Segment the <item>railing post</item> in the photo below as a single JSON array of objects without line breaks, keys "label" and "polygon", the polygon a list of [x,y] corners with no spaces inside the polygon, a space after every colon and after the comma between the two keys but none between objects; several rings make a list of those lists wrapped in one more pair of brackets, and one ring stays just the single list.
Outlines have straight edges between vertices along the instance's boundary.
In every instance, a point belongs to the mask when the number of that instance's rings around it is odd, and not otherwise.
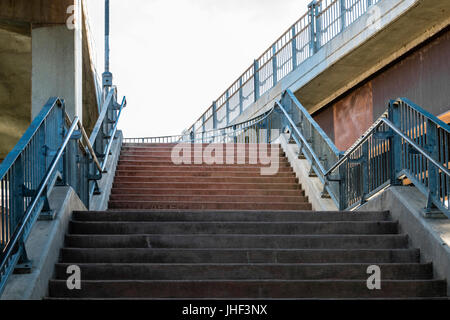
[{"label": "railing post", "polygon": [[346,10],[347,12],[346,4],[346,0],[340,0],[340,8],[341,18],[340,16],[341,24],[341,33],[346,27]]},{"label": "railing post", "polygon": [[308,6],[308,12],[310,28],[310,44],[309,42],[310,50],[310,54],[311,56],[316,53],[317,50],[316,45],[316,36],[315,25],[316,21],[315,10],[316,0],[313,0]]},{"label": "railing post", "polygon": [[230,122],[230,116],[229,99],[229,90],[227,90],[226,95],[226,126],[228,126]]},{"label": "railing post", "polygon": [[373,0],[367,0],[367,7],[369,7],[373,5]]},{"label": "railing post", "polygon": [[322,2],[317,2],[316,0],[315,7],[315,17],[316,37],[315,42],[316,52],[320,49],[321,45],[321,35],[322,31],[320,18],[319,16],[321,12],[321,8]]},{"label": "railing post", "polygon": [[273,87],[275,87],[277,83],[277,72],[278,68],[277,63],[277,56],[276,45],[275,43],[272,47],[272,58],[273,78]]},{"label": "railing post", "polygon": [[[439,185],[439,173],[438,169],[432,164],[428,161],[429,181],[429,192],[427,205],[426,212],[430,212],[434,206],[432,200],[437,198],[439,193],[438,189]],[[430,156],[434,159],[439,161],[439,152],[438,143],[439,145],[438,136],[438,132],[436,124],[429,119],[427,119],[426,127],[427,147],[430,152]]]},{"label": "railing post", "polygon": [[[391,158],[390,175],[391,185],[401,185],[401,181],[398,178],[399,174],[401,170],[402,144],[401,137],[395,134],[390,139],[390,148]],[[400,112],[399,103],[393,100],[391,100],[389,104],[389,118],[392,123],[398,128],[400,128]]]},{"label": "railing post", "polygon": [[217,129],[217,116],[216,107],[217,109],[216,103],[217,102],[213,101],[212,108],[213,125],[213,129]]},{"label": "railing post", "polygon": [[256,102],[259,98],[259,88],[260,84],[259,77],[259,64],[257,60],[254,60],[253,70],[254,82],[254,101]]},{"label": "railing post", "polygon": [[365,196],[369,193],[369,174],[370,176],[369,169],[369,152],[368,143],[367,141],[363,143],[362,148],[362,160],[361,164],[362,182],[362,187],[361,204],[366,202]]},{"label": "railing post", "polygon": [[292,40],[291,44],[292,48],[292,70],[295,70],[297,67],[297,45],[296,34],[295,25],[293,25],[291,30],[292,36],[291,34]]},{"label": "railing post", "polygon": [[242,76],[239,81],[239,114],[242,114],[243,112],[243,89],[242,84],[243,86],[242,78]]},{"label": "railing post", "polygon": [[11,183],[12,191],[10,194],[10,198],[12,198],[13,207],[11,208],[10,217],[11,225],[10,227],[13,231],[19,223],[24,213],[24,163],[24,159],[22,153],[17,159],[14,164],[12,172],[12,178],[13,182]]},{"label": "railing post", "polygon": [[[345,161],[339,168],[339,210],[343,211],[344,210],[348,207],[347,200],[347,171],[346,169],[348,161]],[[340,158],[344,157],[340,154]]]},{"label": "railing post", "polygon": [[204,140],[205,130],[206,132],[205,127],[205,114],[203,114],[202,119],[202,143],[204,143]]},{"label": "railing post", "polygon": [[193,143],[195,142],[195,131],[196,133],[195,122],[193,126],[192,127],[192,131],[188,134],[190,134],[190,138],[192,144]]}]

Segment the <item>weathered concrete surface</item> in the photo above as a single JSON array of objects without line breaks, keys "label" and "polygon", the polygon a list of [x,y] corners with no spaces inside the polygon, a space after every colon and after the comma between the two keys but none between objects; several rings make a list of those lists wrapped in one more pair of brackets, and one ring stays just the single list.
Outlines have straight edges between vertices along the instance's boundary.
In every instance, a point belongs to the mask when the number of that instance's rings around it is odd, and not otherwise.
[{"label": "weathered concrete surface", "polygon": [[64,246],[64,239],[71,216],[73,211],[83,211],[87,210],[84,205],[71,187],[55,187],[49,197],[50,206],[52,210],[56,210],[56,215],[54,220],[50,221],[37,221],[33,228],[29,237],[26,243],[27,253],[33,264],[32,271],[30,274],[13,274],[10,278],[3,294],[0,300],[34,300],[41,299],[46,296],[48,288],[48,283],[53,274],[55,263],[58,261],[60,249]]},{"label": "weathered concrete surface", "polygon": [[65,24],[68,17],[67,8],[75,3],[76,0],[0,0],[0,19],[15,22],[24,22],[36,24]]},{"label": "weathered concrete surface", "polygon": [[26,130],[31,121],[31,38],[26,35],[9,31],[4,29],[0,29],[0,109],[1,113],[0,122],[0,159],[3,159],[9,153]]},{"label": "weathered concrete surface", "polygon": [[82,102],[81,98],[82,90],[81,39],[77,39],[76,32],[70,30],[65,26],[54,26],[38,28],[32,30],[32,53],[33,57],[32,78],[32,117],[34,118],[41,110],[50,96],[57,96],[65,99],[66,109],[71,118],[78,115],[82,120]]},{"label": "weathered concrete surface", "polygon": [[114,180],[117,167],[121,151],[123,139],[123,134],[121,130],[116,133],[116,138],[113,143],[111,150],[112,155],[108,158],[108,162],[106,168],[106,173],[104,173],[102,179],[98,182],[101,193],[100,195],[94,195],[91,201],[90,206],[90,210],[95,211],[104,211],[108,209],[108,203],[110,196],[112,187]]},{"label": "weathered concrete surface", "polygon": [[289,144],[286,135],[281,134],[277,141],[281,146],[287,157],[302,187],[312,206],[314,211],[337,211],[338,209],[334,202],[330,199],[325,199],[320,196],[323,190],[323,185],[318,177],[309,177],[309,170],[311,166],[308,160],[302,160],[298,158],[299,149],[296,144]]},{"label": "weathered concrete surface", "polygon": [[415,248],[419,248],[421,252],[421,259],[424,261],[432,261],[435,274],[437,278],[447,279],[448,296],[450,293],[450,219],[429,219],[425,218],[422,211],[426,206],[426,198],[414,187],[391,187],[365,204],[358,209],[359,211],[376,210],[389,210],[394,220],[398,220],[402,231],[408,234],[411,246]]},{"label": "weathered concrete surface", "polygon": [[[66,21],[74,13],[66,8],[80,0],[47,1],[29,0],[22,0],[12,1],[0,0],[0,102],[2,115],[0,119],[0,161],[7,155],[23,134],[35,116],[51,96],[59,96],[66,100],[68,110],[71,115],[76,114],[80,116],[89,135],[96,121],[98,114],[96,91],[94,80],[92,62],[85,16],[83,16],[83,28],[75,32],[66,28]],[[32,71],[35,75],[32,82]],[[32,34],[36,35],[32,41]],[[81,15],[81,10],[76,12]]]},{"label": "weathered concrete surface", "polygon": [[450,1],[422,0],[393,0],[378,2],[377,7],[381,16],[375,22],[380,28],[374,28],[367,22],[373,20],[373,16],[368,13],[362,16],[344,31],[322,47],[316,54],[298,66],[296,70],[278,82],[277,86],[262,96],[259,101],[247,108],[242,115],[237,118],[234,123],[244,121],[271,108],[274,100],[278,99],[284,90],[291,89],[310,113],[314,113],[343,94],[442,30],[450,24]]}]

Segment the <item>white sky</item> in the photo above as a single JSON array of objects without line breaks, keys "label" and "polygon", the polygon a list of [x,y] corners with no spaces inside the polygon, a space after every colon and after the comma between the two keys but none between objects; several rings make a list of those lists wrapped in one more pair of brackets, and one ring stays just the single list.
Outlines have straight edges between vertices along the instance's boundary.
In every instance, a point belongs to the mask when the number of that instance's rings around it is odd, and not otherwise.
[{"label": "white sky", "polygon": [[[125,0],[111,0],[111,70],[114,75],[114,82],[118,87],[120,96],[127,95],[128,105],[121,119],[120,126],[126,137],[158,136],[179,134],[193,123],[211,104],[229,86],[251,65],[254,59],[260,55],[299,18],[306,12],[308,0]],[[103,73],[103,0],[87,0],[93,29],[96,39],[99,73]]]}]

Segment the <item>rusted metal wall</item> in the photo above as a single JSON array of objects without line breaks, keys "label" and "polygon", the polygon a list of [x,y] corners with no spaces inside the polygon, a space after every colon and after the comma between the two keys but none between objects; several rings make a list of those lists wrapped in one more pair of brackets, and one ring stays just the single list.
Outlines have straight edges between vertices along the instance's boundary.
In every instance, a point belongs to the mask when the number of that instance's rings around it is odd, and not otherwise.
[{"label": "rusted metal wall", "polygon": [[450,110],[450,28],[447,29],[403,58],[377,74],[367,81],[313,115],[324,130],[334,141],[338,149],[345,150],[353,144],[373,123],[387,108],[389,100],[401,97],[406,97],[438,117]]},{"label": "rusted metal wall", "polygon": [[450,31],[448,30],[402,60],[377,76],[373,80],[374,115],[377,119],[386,109],[388,100],[404,96],[427,110],[437,116],[442,114],[450,109]]}]

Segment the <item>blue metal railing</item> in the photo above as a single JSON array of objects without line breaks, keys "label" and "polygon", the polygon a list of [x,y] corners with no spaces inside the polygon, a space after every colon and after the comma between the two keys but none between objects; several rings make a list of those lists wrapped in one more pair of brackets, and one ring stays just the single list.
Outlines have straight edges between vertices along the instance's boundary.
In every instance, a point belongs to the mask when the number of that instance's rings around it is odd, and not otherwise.
[{"label": "blue metal railing", "polygon": [[214,100],[212,104],[202,115],[187,131],[203,132],[228,126],[252,104],[257,101],[260,97],[275,86],[279,81],[298,68],[299,65],[312,56],[323,46],[335,37],[360,17],[370,10],[371,6],[383,0],[314,0],[308,6],[308,11],[298,20],[260,56],[252,64],[218,99]]},{"label": "blue metal railing", "polygon": [[50,211],[47,195],[56,183],[73,187],[84,204],[88,208],[93,195],[100,192],[97,181],[101,179],[115,135],[121,111],[126,105],[125,97],[121,105],[117,103],[117,89],[113,86],[109,91],[100,116],[89,139],[78,117],[71,120],[65,111],[64,101],[57,98],[51,98],[31,124],[27,131],[12,151],[7,156],[0,166],[0,295],[3,291],[8,278],[18,263],[26,264],[28,260],[24,244],[28,237],[33,225],[40,215],[44,215]]},{"label": "blue metal railing", "polygon": [[287,90],[271,110],[255,118],[242,123],[204,132],[192,131],[184,135],[168,137],[125,139],[129,143],[171,143],[184,142],[201,143],[271,143],[283,132],[290,132],[290,139],[299,146],[299,154],[311,163],[310,175],[318,177],[324,185],[322,196],[331,198],[341,210],[351,210],[362,204],[389,185],[413,184],[428,198],[427,211],[437,208],[450,217],[449,205],[450,185],[449,167],[450,163],[450,130],[449,126],[428,112],[404,98],[389,102],[388,112],[382,117],[346,152],[339,151],[334,144],[302,105],[291,91]]}]

